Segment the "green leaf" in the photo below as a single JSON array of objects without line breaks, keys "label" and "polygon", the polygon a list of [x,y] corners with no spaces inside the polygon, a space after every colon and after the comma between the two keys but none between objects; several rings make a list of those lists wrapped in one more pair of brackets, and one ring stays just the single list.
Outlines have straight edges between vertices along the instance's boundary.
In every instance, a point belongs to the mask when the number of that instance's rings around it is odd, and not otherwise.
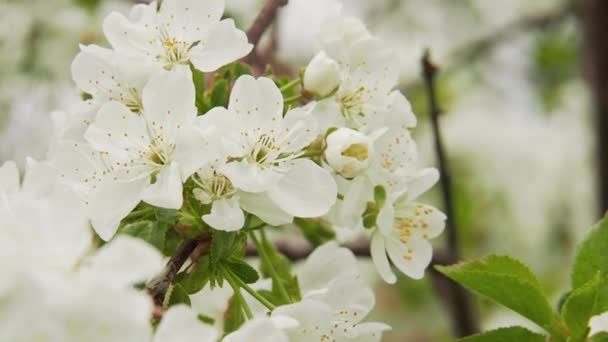
[{"label": "green leaf", "polygon": [[144,221],[134,222],[123,227],[120,233],[132,236],[143,240],[147,242],[155,247],[161,251],[164,249],[165,243],[165,239],[167,232],[167,226],[158,222]]},{"label": "green leaf", "polygon": [[211,325],[215,324],[215,319],[213,319],[213,318],[199,313],[197,317],[200,322]]},{"label": "green leaf", "polygon": [[507,256],[489,256],[479,260],[450,266],[436,266],[438,270],[450,278],[475,292],[509,308],[534,322],[552,334],[562,335],[559,318],[552,308],[541,290],[539,282],[532,272],[522,263]]},{"label": "green leaf", "polygon": [[[263,234],[261,242],[262,243],[270,261],[280,279],[280,284],[282,284],[290,298],[295,302],[301,300],[301,295],[298,280],[291,272],[291,263],[285,256],[278,251],[276,247],[265,238]],[[271,293],[272,292],[273,303],[278,305],[285,304],[289,304],[280,300],[281,297],[278,285],[273,281]],[[270,277],[268,270],[269,267],[266,262],[262,260],[261,270],[263,275],[266,277]]]},{"label": "green leaf", "polygon": [[530,331],[522,327],[515,326],[513,327],[502,328],[482,333],[457,340],[460,342],[528,342],[545,342],[547,337]]},{"label": "green leaf", "polygon": [[299,227],[303,234],[306,239],[314,246],[318,246],[322,244],[335,238],[335,233],[330,227],[323,223],[317,220],[309,219],[298,218],[294,218],[294,223]]},{"label": "green leaf", "polygon": [[595,225],[585,239],[579,246],[578,251],[571,274],[572,282],[572,288],[576,289],[583,286],[594,278],[599,271],[602,278],[600,283],[599,294],[593,314],[598,314],[608,310],[608,216],[606,216]]},{"label": "green leaf", "polygon": [[191,306],[191,302],[188,294],[184,288],[178,283],[173,285],[172,288],[168,303],[169,307],[180,304],[185,304],[189,306]]},{"label": "green leaf", "polygon": [[243,312],[242,305],[235,295],[233,296],[229,303],[228,307],[224,315],[224,333],[227,334],[237,330],[241,325],[245,322],[246,318]]},{"label": "green leaf", "polygon": [[588,323],[593,314],[598,295],[598,291],[600,282],[600,275],[596,273],[596,276],[588,283],[572,291],[570,295],[563,305],[562,316],[565,322],[569,328],[571,337],[570,342],[575,342],[584,341],[588,333]]},{"label": "green leaf", "polygon": [[259,275],[257,271],[247,263],[241,260],[231,260],[225,262],[225,265],[237,276],[247,284],[252,284],[259,280]]},{"label": "green leaf", "polygon": [[590,342],[608,342],[608,333],[602,332],[594,335],[590,338]]},{"label": "green leaf", "polygon": [[250,66],[246,64],[237,62],[232,65],[232,75],[233,79],[236,79],[243,75],[252,75],[252,71]]},{"label": "green leaf", "polygon": [[218,79],[214,84],[210,96],[212,107],[221,106],[226,107],[228,103],[229,92],[228,85],[228,81],[225,79]]},{"label": "green leaf", "polygon": [[217,231],[213,231],[213,235],[210,249],[211,263],[216,264],[221,260],[225,259],[229,256],[232,249],[232,245],[235,241],[236,233],[232,232]]},{"label": "green leaf", "polygon": [[198,292],[209,282],[211,274],[210,265],[210,259],[209,255],[201,255],[193,266],[189,273],[183,272],[179,273],[176,277],[176,281],[181,285],[188,294],[194,294]]},{"label": "green leaf", "polygon": [[196,95],[195,100],[195,104],[198,110],[199,115],[205,113],[207,109],[205,105],[205,94],[206,84],[205,73],[197,69],[190,62],[190,69],[192,73],[193,82],[195,87]]}]

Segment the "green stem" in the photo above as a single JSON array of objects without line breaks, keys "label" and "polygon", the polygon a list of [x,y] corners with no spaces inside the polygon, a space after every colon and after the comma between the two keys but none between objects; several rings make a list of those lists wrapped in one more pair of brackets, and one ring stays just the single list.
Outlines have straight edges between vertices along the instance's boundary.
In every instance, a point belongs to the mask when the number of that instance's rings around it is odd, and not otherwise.
[{"label": "green stem", "polygon": [[[276,285],[283,300],[287,303],[291,303],[291,299],[284,286],[275,268],[266,251],[264,244],[260,243],[254,232],[251,232],[250,235],[255,246],[259,254],[267,268],[273,281]],[[260,230],[263,237],[264,231]]]},{"label": "green stem", "polygon": [[129,219],[140,218],[138,217],[146,216],[146,215],[154,213],[155,208],[144,208],[132,212],[128,214],[126,218]]},{"label": "green stem", "polygon": [[230,270],[226,270],[226,271],[232,279],[239,287],[243,289],[263,305],[267,308],[272,311],[277,307],[269,301],[248,285],[241,279],[231,271]]},{"label": "green stem", "polygon": [[222,267],[222,270],[224,274],[224,277],[228,282],[232,288],[235,296],[240,303],[243,310],[245,314],[249,320],[253,319],[253,314],[249,306],[240,291],[240,288],[237,281],[232,276],[231,272],[227,269]]},{"label": "green stem", "polygon": [[304,97],[300,94],[290,97],[284,99],[284,103],[286,104],[297,101],[303,98]]},{"label": "green stem", "polygon": [[297,79],[291,81],[280,88],[280,90],[282,93],[293,88],[295,86],[299,85],[301,82],[301,78],[297,78]]}]

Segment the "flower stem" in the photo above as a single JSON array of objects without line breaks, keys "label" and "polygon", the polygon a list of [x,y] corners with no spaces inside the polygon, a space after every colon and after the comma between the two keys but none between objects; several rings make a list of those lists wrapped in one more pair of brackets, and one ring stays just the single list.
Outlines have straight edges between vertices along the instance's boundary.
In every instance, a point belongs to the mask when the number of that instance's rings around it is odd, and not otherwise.
[{"label": "flower stem", "polygon": [[[250,232],[250,235],[255,246],[259,254],[268,270],[273,281],[276,285],[278,289],[279,293],[283,300],[287,303],[292,303],[291,299],[281,280],[281,279],[268,255],[264,244],[260,242],[254,232]],[[262,237],[265,231],[261,230]]]},{"label": "flower stem", "polygon": [[291,104],[289,103],[297,101],[299,100],[303,98],[304,97],[300,94],[293,96],[284,99],[284,103],[287,104]]},{"label": "flower stem", "polygon": [[242,309],[249,320],[253,319],[253,314],[249,306],[242,295],[240,291],[240,287],[235,279],[231,273],[228,269],[221,267],[224,274],[224,278],[225,278],[232,288],[235,296],[240,303]]},{"label": "flower stem", "polygon": [[297,78],[297,79],[291,81],[280,88],[280,90],[282,93],[293,88],[294,87],[298,85],[302,82],[301,78]]},{"label": "flower stem", "polygon": [[241,288],[243,289],[267,308],[272,311],[277,307],[269,301],[248,285],[231,271],[227,269],[225,269],[226,272],[231,279],[233,281]]}]

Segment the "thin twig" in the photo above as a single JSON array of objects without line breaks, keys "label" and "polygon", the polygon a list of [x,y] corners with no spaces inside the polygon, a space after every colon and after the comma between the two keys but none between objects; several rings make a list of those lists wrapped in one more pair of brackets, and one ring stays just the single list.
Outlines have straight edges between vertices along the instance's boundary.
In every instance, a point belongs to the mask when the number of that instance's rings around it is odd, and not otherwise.
[{"label": "thin twig", "polygon": [[[439,116],[441,112],[437,98],[435,81],[438,70],[437,66],[431,62],[428,49],[422,59],[423,76],[425,83],[429,100],[430,115],[433,127],[435,148],[438,161],[440,175],[441,187],[443,194],[444,207],[447,217],[446,227],[447,241],[447,251],[452,261],[456,261],[460,259],[460,252],[458,236],[458,232],[455,220],[455,213],[452,192],[451,176],[445,152],[439,125]],[[467,336],[476,333],[478,329],[475,319],[472,304],[469,295],[464,288],[454,282],[450,281],[450,285],[451,303],[450,308],[455,332],[458,337]]]},{"label": "thin twig", "polygon": [[[451,51],[446,59],[448,61],[442,70],[442,75],[450,75],[472,65],[493,51],[496,47],[520,34],[532,31],[536,31],[545,30],[560,24],[577,13],[578,7],[572,6],[567,6],[548,12],[524,17],[510,22],[488,34],[474,40],[466,42]],[[415,80],[405,85],[409,89],[421,86],[421,82]]]}]

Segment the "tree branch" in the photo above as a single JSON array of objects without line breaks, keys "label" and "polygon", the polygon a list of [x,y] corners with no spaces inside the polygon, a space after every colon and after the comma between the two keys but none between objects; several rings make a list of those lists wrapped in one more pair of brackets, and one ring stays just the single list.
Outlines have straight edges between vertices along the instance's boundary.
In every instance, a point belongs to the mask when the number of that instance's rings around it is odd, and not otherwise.
[{"label": "tree branch", "polygon": [[596,144],[596,158],[598,169],[596,176],[599,205],[599,217],[603,216],[608,208],[608,36],[606,32],[606,20],[608,13],[608,3],[604,0],[585,0],[580,18],[583,31],[585,77],[593,95],[594,124]]},{"label": "tree branch", "polygon": [[[280,7],[285,6],[288,2],[288,0],[268,0],[256,18],[254,22],[250,28],[247,32],[248,41],[255,46],[257,46],[264,32],[270,27],[273,22]],[[251,54],[254,54],[253,50]],[[256,49],[254,46],[254,51]]]},{"label": "tree branch", "polygon": [[164,268],[158,276],[148,282],[146,286],[146,290],[154,300],[155,306],[162,307],[168,289],[176,275],[191,255],[194,256],[195,251],[199,256],[202,252],[202,249],[208,249],[210,244],[211,237],[210,235],[206,235],[198,240],[192,240],[186,239],[181,242],[173,256],[169,260]]},{"label": "tree branch", "polygon": [[[437,66],[431,62],[428,49],[422,59],[423,76],[425,83],[429,100],[430,115],[434,134],[434,142],[440,174],[441,188],[443,195],[444,207],[447,217],[446,225],[447,243],[447,252],[450,260],[455,262],[460,260],[460,251],[452,191],[451,176],[439,126],[439,116],[441,112],[437,98],[435,81],[438,70]],[[449,281],[450,297],[451,306],[449,306],[456,336],[461,337],[471,335],[477,332],[478,328],[475,320],[472,303],[469,295],[464,288],[452,281]]]}]

